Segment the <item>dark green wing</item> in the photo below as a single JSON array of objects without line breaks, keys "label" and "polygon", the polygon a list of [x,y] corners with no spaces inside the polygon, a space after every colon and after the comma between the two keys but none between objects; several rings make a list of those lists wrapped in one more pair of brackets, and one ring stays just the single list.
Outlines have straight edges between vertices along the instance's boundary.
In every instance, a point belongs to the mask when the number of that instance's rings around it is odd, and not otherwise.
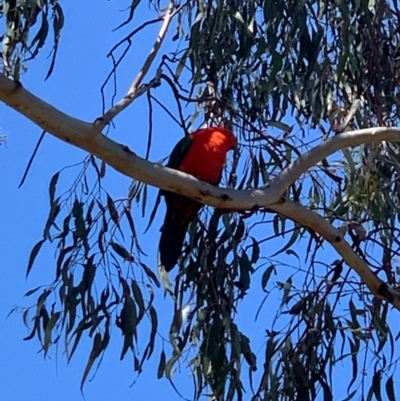
[{"label": "dark green wing", "polygon": [[[172,151],[166,166],[173,169],[178,169],[180,165],[187,153],[193,142],[192,135],[187,135],[181,139],[175,146]],[[159,194],[165,196],[166,192],[160,189]],[[166,200],[168,204],[168,200],[166,199]]]},{"label": "dark green wing", "polygon": [[175,146],[173,149],[167,164],[166,166],[170,168],[177,169],[178,169],[180,165],[192,144],[193,144],[193,140],[192,135],[187,135],[181,139]]}]

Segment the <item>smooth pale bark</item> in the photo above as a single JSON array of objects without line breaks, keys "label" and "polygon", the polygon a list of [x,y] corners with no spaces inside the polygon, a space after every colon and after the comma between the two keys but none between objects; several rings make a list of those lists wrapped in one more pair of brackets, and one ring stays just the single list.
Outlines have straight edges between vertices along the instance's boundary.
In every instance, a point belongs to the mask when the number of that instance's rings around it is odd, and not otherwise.
[{"label": "smooth pale bark", "polygon": [[368,266],[354,251],[344,239],[340,231],[327,222],[322,216],[294,202],[286,200],[282,197],[287,188],[312,166],[339,150],[365,143],[378,143],[384,141],[400,142],[400,129],[383,127],[366,129],[338,134],[305,153],[283,170],[281,174],[266,186],[251,190],[235,190],[215,187],[198,180],[193,177],[145,160],[137,155],[126,146],[118,143],[98,132],[98,124],[79,120],[64,113],[34,95],[17,83],[0,74],[0,100],[25,116],[50,134],[70,144],[85,150],[94,155],[118,171],[134,179],[156,187],[185,195],[211,206],[223,209],[242,210],[250,210],[258,208],[267,208],[286,216],[292,220],[313,230],[331,244],[350,267],[356,271],[375,296],[388,299],[396,308],[400,309],[400,294],[394,290],[390,289],[375,276]]}]

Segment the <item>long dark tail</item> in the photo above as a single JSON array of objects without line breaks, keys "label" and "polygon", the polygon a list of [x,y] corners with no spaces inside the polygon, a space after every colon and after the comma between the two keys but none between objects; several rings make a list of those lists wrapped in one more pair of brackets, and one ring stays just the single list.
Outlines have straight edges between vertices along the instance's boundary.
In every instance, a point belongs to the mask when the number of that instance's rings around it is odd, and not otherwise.
[{"label": "long dark tail", "polygon": [[187,229],[189,223],[185,224],[179,224],[168,216],[168,213],[167,213],[162,230],[159,246],[160,262],[168,273],[175,266],[181,253],[184,240]]}]

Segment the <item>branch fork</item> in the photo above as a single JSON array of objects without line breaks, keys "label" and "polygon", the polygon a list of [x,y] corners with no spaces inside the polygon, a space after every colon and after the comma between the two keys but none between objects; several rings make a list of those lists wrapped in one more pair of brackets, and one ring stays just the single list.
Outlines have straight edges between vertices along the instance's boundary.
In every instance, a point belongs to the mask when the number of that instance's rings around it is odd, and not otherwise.
[{"label": "branch fork", "polygon": [[130,87],[126,95],[115,105],[110,108],[103,116],[96,119],[94,123],[94,128],[93,132],[97,135],[101,133],[104,128],[120,113],[130,105],[136,99],[152,88],[159,86],[162,72],[160,68],[157,71],[155,78],[152,79],[149,84],[141,85],[162,45],[167,33],[174,14],[175,8],[174,0],[171,0],[169,4],[166,12],[163,18],[163,23],[160,29],[159,33],[151,50],[142,67]]}]

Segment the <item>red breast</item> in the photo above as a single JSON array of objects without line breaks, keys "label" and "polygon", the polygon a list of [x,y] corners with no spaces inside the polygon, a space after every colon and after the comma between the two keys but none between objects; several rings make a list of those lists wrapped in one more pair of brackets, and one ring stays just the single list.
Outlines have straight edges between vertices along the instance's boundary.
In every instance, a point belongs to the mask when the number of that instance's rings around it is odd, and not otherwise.
[{"label": "red breast", "polygon": [[180,165],[179,170],[192,175],[203,181],[213,184],[217,184],[221,176],[222,170],[226,161],[227,152],[235,147],[237,140],[234,134],[229,130],[223,127],[210,127],[208,128],[200,129],[192,134],[193,143],[190,147],[184,159]]}]

